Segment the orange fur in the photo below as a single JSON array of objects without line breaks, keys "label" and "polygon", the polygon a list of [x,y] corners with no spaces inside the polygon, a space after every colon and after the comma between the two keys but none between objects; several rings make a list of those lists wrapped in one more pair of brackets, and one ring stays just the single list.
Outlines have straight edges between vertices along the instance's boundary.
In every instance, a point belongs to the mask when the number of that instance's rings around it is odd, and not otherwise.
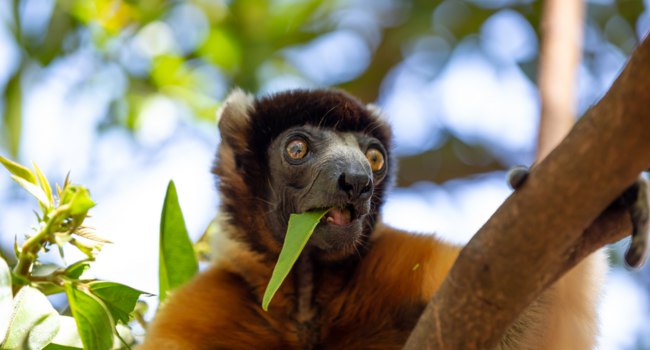
[{"label": "orange fur", "polygon": [[[376,237],[366,255],[352,266],[333,267],[321,273],[314,297],[321,311],[318,323],[318,349],[401,349],[423,308],[442,282],[459,253],[460,248],[441,241],[430,235],[414,235],[379,224],[374,233]],[[272,264],[264,263],[261,257],[249,251],[231,249],[217,264],[174,293],[167,304],[162,308],[148,331],[147,341],[139,349],[147,350],[180,349],[311,349],[313,345],[301,343],[301,332],[306,331],[295,316],[294,274],[290,275],[272,301],[268,313],[261,309],[261,299],[271,273]],[[601,251],[584,262],[544,293],[521,317],[515,330],[506,336],[499,349],[587,350],[593,348],[598,325],[594,307],[597,303],[598,287],[604,271],[604,255]]]},{"label": "orange fur", "polygon": [[[316,283],[315,301],[320,307],[318,344],[327,349],[400,349],[426,303],[443,280],[456,257],[460,248],[439,242],[434,236],[411,235],[385,226],[378,226],[375,232],[377,236],[366,256],[351,266],[333,267],[322,272]],[[272,269],[249,255],[248,259],[230,263],[218,263],[173,294],[172,298],[162,308],[148,331],[147,341],[140,349],[278,349],[305,348],[310,344],[299,344],[301,324],[293,318],[295,293],[293,289],[293,274],[285,281],[266,312],[261,309],[261,298]],[[248,271],[246,281],[238,271]]]}]

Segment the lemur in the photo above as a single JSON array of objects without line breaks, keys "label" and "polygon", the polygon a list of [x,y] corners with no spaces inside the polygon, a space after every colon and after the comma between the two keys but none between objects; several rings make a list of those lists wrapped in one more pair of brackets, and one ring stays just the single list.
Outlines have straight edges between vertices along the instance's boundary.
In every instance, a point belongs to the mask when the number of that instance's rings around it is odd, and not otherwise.
[{"label": "lemur", "polygon": [[[380,210],[396,168],[392,155],[391,130],[378,110],[339,90],[295,90],[258,98],[235,89],[226,100],[219,114],[220,144],[214,169],[221,198],[219,222],[220,234],[215,240],[216,262],[186,285],[173,292],[161,308],[150,326],[142,349],[401,349],[424,308],[451,268],[461,248],[432,235],[415,234],[391,227],[381,222]],[[606,266],[605,253],[597,252],[544,292],[522,315],[502,340],[500,349],[593,349],[597,334],[597,304],[600,286]],[[332,207],[319,223],[293,269],[276,294],[267,312],[262,309],[261,300],[283,242],[290,214]],[[526,175],[519,170],[513,177],[513,185],[519,186]]]}]

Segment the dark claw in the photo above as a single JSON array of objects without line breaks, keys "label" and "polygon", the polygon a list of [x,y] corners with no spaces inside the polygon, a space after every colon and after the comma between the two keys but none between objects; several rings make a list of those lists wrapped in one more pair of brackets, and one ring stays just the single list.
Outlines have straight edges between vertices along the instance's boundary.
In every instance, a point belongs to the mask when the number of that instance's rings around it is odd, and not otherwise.
[{"label": "dark claw", "polygon": [[523,184],[528,176],[529,172],[528,168],[524,166],[514,166],[508,171],[507,178],[508,183],[512,189],[516,190],[520,188]]},{"label": "dark claw", "polygon": [[625,261],[627,266],[635,269],[641,267],[645,262],[648,256],[649,251],[650,217],[650,197],[648,193],[648,181],[641,177],[629,188],[624,192],[620,199],[629,210],[632,222],[633,229],[631,242],[625,254]]}]

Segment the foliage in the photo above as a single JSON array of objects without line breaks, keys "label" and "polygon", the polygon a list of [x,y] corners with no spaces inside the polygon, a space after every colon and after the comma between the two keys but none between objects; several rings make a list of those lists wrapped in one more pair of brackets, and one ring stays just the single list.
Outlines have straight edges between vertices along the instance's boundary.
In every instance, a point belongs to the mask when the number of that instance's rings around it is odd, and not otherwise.
[{"label": "foliage", "polygon": [[[0,163],[11,173],[14,180],[37,199],[40,209],[37,218],[36,232],[28,236],[24,243],[15,249],[17,262],[11,271],[4,260],[0,259],[0,327],[0,349],[11,349],[23,347],[31,349],[66,347],[70,348],[109,349],[122,345],[128,348],[133,341],[129,331],[122,325],[127,325],[139,297],[145,293],[115,282],[99,281],[84,275],[103,244],[111,242],[94,233],[91,228],[83,225],[89,211],[95,205],[87,188],[71,183],[67,177],[62,187],[57,186],[55,195],[45,176],[34,163],[34,171],[0,156]],[[34,268],[40,266],[39,254],[52,248],[57,247],[63,258],[65,246],[74,246],[85,255],[85,259],[66,266],[57,267],[47,274],[37,274]],[[46,296],[62,292],[66,293],[72,317],[60,315],[53,307]]]},{"label": "foliage", "polygon": [[[17,263],[12,272],[4,260],[0,260],[0,349],[12,349],[18,347],[56,349],[63,347],[74,349],[110,349],[115,347],[117,338],[124,346],[129,347],[118,331],[117,324],[128,325],[139,297],[146,293],[118,283],[85,278],[84,275],[102,244],[111,242],[97,235],[89,228],[83,225],[90,209],[95,205],[88,190],[82,186],[73,184],[66,178],[62,188],[57,185],[55,196],[46,177],[34,163],[34,171],[0,156],[0,161],[16,181],[38,201],[41,211],[37,216],[39,221],[37,233],[29,237],[21,247],[16,249]],[[159,265],[160,301],[163,302],[170,292],[186,282],[199,271],[194,249],[188,236],[174,183],[170,181],[167,190],[161,215]],[[291,215],[284,244],[263,298],[263,308],[267,311],[270,302],[295,263],[316,226],[329,209]],[[46,275],[37,275],[33,273],[34,266],[39,264],[38,256],[41,251],[47,251],[54,243],[63,257],[63,246],[71,244],[85,254],[87,258],[64,267],[60,267]],[[45,296],[61,292],[66,294],[74,323],[69,322],[71,317],[60,315]],[[80,242],[79,237],[88,240],[90,244]]]},{"label": "foliage", "polygon": [[[24,31],[25,0],[14,0],[11,8],[13,38],[20,50],[22,64],[12,74],[4,94],[5,145],[13,156],[17,156],[21,131],[22,80],[28,69],[34,65],[49,66],[73,53],[88,50],[94,52],[100,64],[111,64],[119,68],[120,75],[127,77],[128,87],[124,95],[111,101],[109,122],[136,130],[140,124],[141,113],[154,98],[164,97],[186,106],[197,118],[211,120],[218,106],[219,97],[215,90],[215,81],[221,77],[250,91],[259,89],[258,71],[248,67],[260,67],[267,63],[280,67],[286,67],[286,61],[277,53],[284,48],[309,41],[317,36],[319,32],[303,30],[318,12],[333,6],[322,0],[299,1],[273,5],[265,0],[236,1],[229,8],[221,1],[198,1],[176,2],[167,0],[129,1],[97,0],[55,0],[53,11],[43,32]],[[196,30],[186,30],[183,37],[172,31],[173,26],[194,26]]]},{"label": "foliage", "polygon": [[[74,64],[74,59],[86,55],[97,70],[92,70],[78,83],[80,88],[102,83],[99,77],[107,66],[115,84],[106,84],[100,88],[112,96],[106,105],[101,128],[120,127],[136,132],[143,126],[145,113],[161,98],[186,112],[197,121],[211,120],[225,92],[235,85],[252,92],[263,90],[270,81],[286,79],[308,86],[337,85],[368,102],[384,97],[396,87],[396,74],[401,71],[413,72],[423,83],[435,81],[449,64],[462,55],[453,55],[457,48],[476,47],[499,70],[505,68],[501,56],[509,52],[494,53],[490,46],[490,37],[483,32],[492,19],[503,14],[512,15],[522,20],[533,33],[529,45],[535,47],[539,37],[541,1],[500,1],[482,0],[436,1],[416,0],[383,2],[379,5],[371,1],[278,0],[186,1],[154,0],[141,1],[109,0],[53,0],[51,12],[40,20],[45,23],[37,29],[28,25],[28,0],[14,0],[4,7],[10,15],[6,24],[12,32],[20,57],[3,88],[3,145],[13,157],[17,157],[24,123],[22,105],[28,102],[29,78],[36,72],[46,72],[63,63]],[[511,164],[494,154],[503,151],[483,140],[468,140],[443,126],[444,144],[437,144],[436,155],[424,153],[425,158],[444,158],[446,167],[427,166],[425,170],[413,164],[438,164],[408,157],[397,184],[406,186],[422,180],[440,181],[508,168]],[[618,53],[628,54],[637,41],[634,31],[646,6],[639,0],[587,3],[586,28],[590,35],[585,46],[585,68],[596,81],[604,79],[599,71],[613,47]],[[348,33],[359,39],[360,46],[354,50],[369,54],[361,68],[344,74],[330,71],[325,59],[310,69],[296,59],[295,53],[315,46],[334,33]],[[533,52],[514,59],[514,64],[532,81],[536,81],[537,57]],[[585,96],[599,95],[595,84],[583,84],[590,89]],[[337,57],[347,58],[349,48],[343,48]]]},{"label": "foliage", "polygon": [[283,246],[264,294],[263,298],[262,307],[266,312],[273,297],[290,271],[297,260],[318,223],[330,209],[321,209],[323,210],[311,211],[299,214],[291,214],[288,225]]},{"label": "foliage", "polygon": [[160,229],[159,268],[159,296],[161,303],[165,300],[169,292],[178,287],[186,282],[198,272],[198,265],[191,240],[189,238],[180,206],[174,182],[170,180],[167,190],[162,211]]}]

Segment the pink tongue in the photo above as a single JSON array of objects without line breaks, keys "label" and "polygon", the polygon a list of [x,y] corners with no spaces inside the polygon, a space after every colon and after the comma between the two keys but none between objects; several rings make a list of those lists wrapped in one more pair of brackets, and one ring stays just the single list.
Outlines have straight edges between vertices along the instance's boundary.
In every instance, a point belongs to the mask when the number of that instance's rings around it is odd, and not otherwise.
[{"label": "pink tongue", "polygon": [[326,216],[327,220],[327,222],[336,225],[346,225],[350,223],[350,217],[351,215],[349,210],[345,209],[342,210],[337,208],[334,208],[328,212]]}]

